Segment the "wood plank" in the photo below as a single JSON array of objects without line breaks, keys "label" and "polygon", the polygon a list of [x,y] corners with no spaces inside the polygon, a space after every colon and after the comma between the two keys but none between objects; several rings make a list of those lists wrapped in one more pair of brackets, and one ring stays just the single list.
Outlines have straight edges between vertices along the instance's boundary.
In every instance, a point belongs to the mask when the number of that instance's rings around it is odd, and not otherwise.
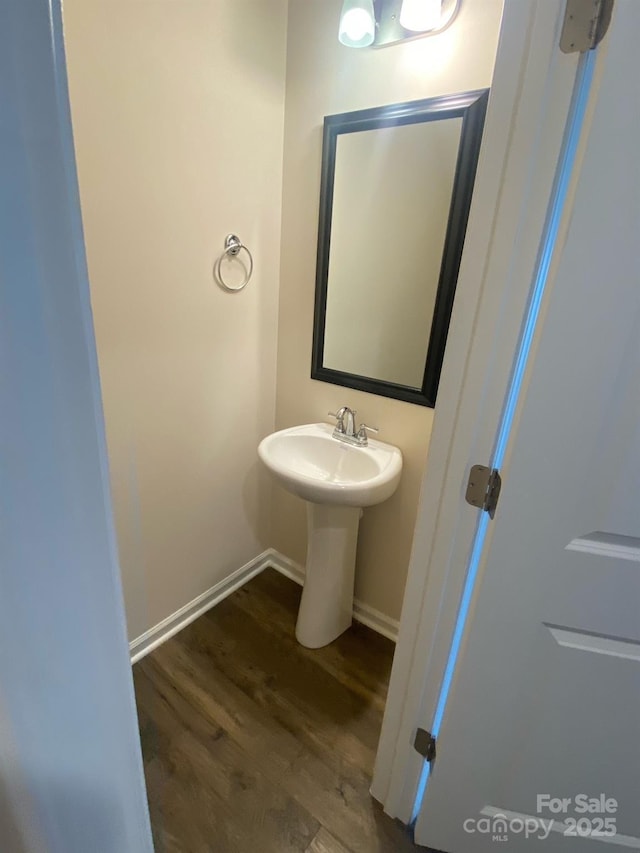
[{"label": "wood plank", "polygon": [[322,826],[305,852],[306,853],[353,853],[348,848],[343,845]]}]

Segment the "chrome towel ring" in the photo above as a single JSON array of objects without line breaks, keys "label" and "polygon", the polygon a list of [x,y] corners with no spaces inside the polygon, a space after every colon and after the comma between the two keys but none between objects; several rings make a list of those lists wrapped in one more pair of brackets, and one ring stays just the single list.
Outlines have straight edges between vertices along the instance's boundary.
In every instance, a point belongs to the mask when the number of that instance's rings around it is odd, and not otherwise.
[{"label": "chrome towel ring", "polygon": [[[214,272],[216,279],[222,288],[230,292],[237,292],[241,290],[246,286],[250,279],[253,271],[253,260],[251,252],[242,242],[238,236],[234,234],[229,234],[225,239],[224,248],[223,252],[214,263]],[[226,283],[222,275],[221,266],[224,259],[228,257],[236,257],[242,249],[245,251],[248,257],[248,264],[243,281],[238,286],[231,286]]]}]

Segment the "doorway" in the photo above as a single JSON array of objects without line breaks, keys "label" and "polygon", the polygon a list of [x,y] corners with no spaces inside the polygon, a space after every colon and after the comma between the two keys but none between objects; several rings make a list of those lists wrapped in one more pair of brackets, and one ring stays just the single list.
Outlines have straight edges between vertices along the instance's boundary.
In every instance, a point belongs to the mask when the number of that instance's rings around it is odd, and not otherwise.
[{"label": "doorway", "polygon": [[[15,362],[25,372],[15,376],[25,376],[23,386],[33,390],[34,398],[42,403],[38,425],[44,431],[55,427],[51,434],[64,435],[63,425],[78,430],[74,453],[69,453],[67,466],[54,469],[45,465],[37,465],[26,451],[19,457],[25,465],[19,480],[13,467],[11,471],[18,496],[40,498],[32,502],[30,518],[41,522],[46,530],[47,512],[55,514],[56,500],[60,507],[70,509],[59,517],[69,522],[70,527],[60,526],[60,535],[54,542],[59,545],[63,537],[76,544],[79,540],[85,544],[90,540],[82,533],[82,525],[70,523],[90,517],[79,514],[78,493],[84,493],[84,506],[88,505],[87,496],[91,496],[91,522],[97,525],[94,532],[104,547],[98,555],[95,551],[84,562],[69,558],[70,552],[57,552],[55,561],[43,551],[37,559],[26,559],[25,552],[11,552],[10,569],[16,568],[15,576],[25,566],[53,567],[59,575],[41,571],[36,584],[11,586],[11,595],[3,599],[9,602],[6,624],[12,626],[10,639],[14,642],[30,635],[27,632],[33,630],[33,606],[38,605],[38,611],[48,627],[50,647],[56,649],[56,660],[61,664],[59,672],[69,679],[67,686],[74,698],[74,719],[78,721],[77,727],[63,721],[60,714],[51,714],[51,707],[44,702],[32,701],[45,681],[20,680],[16,667],[2,669],[16,680],[13,683],[17,687],[8,706],[20,737],[16,738],[17,765],[29,767],[32,776],[27,775],[28,784],[41,796],[33,799],[36,811],[40,808],[45,829],[57,830],[59,840],[73,824],[74,832],[83,831],[94,834],[85,837],[95,838],[95,821],[93,827],[73,821],[73,809],[66,808],[69,820],[57,828],[51,816],[55,813],[50,801],[44,805],[47,775],[37,762],[45,753],[29,744],[29,733],[37,734],[40,721],[42,724],[40,744],[48,742],[55,745],[57,736],[64,732],[64,751],[56,752],[56,760],[50,766],[69,768],[69,773],[83,779],[80,764],[69,763],[68,753],[73,752],[76,745],[79,755],[83,746],[83,733],[100,730],[103,740],[93,738],[90,741],[95,748],[95,764],[105,770],[104,778],[109,778],[110,819],[99,825],[111,828],[105,833],[119,831],[119,836],[103,849],[144,850],[144,819],[139,816],[144,813],[138,784],[137,748],[131,737],[133,717],[126,673],[126,649],[124,643],[122,609],[118,598],[113,569],[115,564],[109,543],[113,542],[109,524],[99,526],[99,517],[108,516],[108,502],[105,500],[105,460],[101,419],[95,419],[98,386],[92,347],[87,355],[87,340],[91,341],[91,325],[89,321],[88,291],[86,290],[86,275],[71,263],[59,280],[59,294],[69,294],[69,304],[59,301],[46,302],[49,313],[38,315],[34,312],[36,322],[29,326],[30,313],[23,311],[20,301],[8,301],[7,317],[20,317],[25,327],[20,326],[20,336],[8,334],[4,339],[8,350],[25,356],[24,360]],[[578,59],[548,61],[552,53],[554,58],[557,52],[556,38],[563,9],[560,3],[519,2],[517,11],[516,4],[506,4],[509,13],[504,19],[509,22],[503,33],[502,57],[506,68],[510,63],[521,70],[508,79],[504,78],[504,91],[509,96],[500,102],[503,106],[507,102],[515,105],[519,98],[526,104],[527,97],[534,98],[537,108],[533,110],[516,111],[512,120],[503,116],[512,131],[508,141],[513,145],[519,138],[531,141],[521,163],[505,158],[504,180],[498,187],[492,175],[491,182],[487,173],[484,184],[485,193],[493,180],[494,205],[503,221],[510,222],[515,230],[528,235],[524,242],[518,244],[519,258],[524,267],[528,264],[533,272],[538,258],[539,237],[543,231],[548,207],[554,184],[555,167],[563,144],[563,134],[570,108],[579,61]],[[437,561],[442,576],[431,574],[427,583],[441,582],[443,586],[452,579],[454,596],[448,594],[447,599],[456,600],[456,607],[444,608],[436,614],[438,618],[430,619],[428,609],[434,605],[434,597],[425,595],[425,578],[420,589],[413,583],[408,591],[400,641],[414,633],[414,640],[409,654],[399,653],[391,683],[391,702],[387,705],[387,719],[391,726],[383,738],[378,760],[381,775],[378,776],[379,798],[391,812],[394,796],[396,803],[394,810],[400,814],[408,802],[410,811],[413,810],[422,761],[409,751],[414,743],[411,730],[422,720],[421,713],[426,709],[424,720],[429,725],[429,718],[436,706],[455,623],[461,588],[456,589],[459,574],[454,577],[448,571],[454,555],[448,552],[445,559]],[[624,674],[622,667],[632,667],[637,643],[633,626],[600,626],[597,620],[580,623],[580,619],[565,616],[544,616],[544,630],[540,631],[545,640],[556,644],[552,646],[555,654],[599,654],[598,664],[614,664],[608,667],[608,672],[601,677],[602,683],[609,684],[612,671],[618,684],[618,677]],[[627,517],[618,512],[615,524],[599,520],[596,512],[578,531],[573,531],[568,543],[573,543],[568,559],[598,559],[598,571],[604,558],[615,559],[614,571],[619,579],[623,575],[629,582],[629,594],[624,596],[626,606],[631,607],[636,600],[635,578],[628,572],[636,561],[633,555],[638,531],[634,528],[635,515],[629,523],[618,524],[621,518]],[[465,328],[482,328],[482,322],[487,316],[495,317],[491,329],[501,329],[492,339],[499,340],[502,351],[515,353],[521,332],[521,323],[506,324],[505,317],[517,317],[519,321],[526,314],[527,298],[532,277],[523,276],[526,286],[505,295],[505,288],[483,300],[478,314],[474,305],[470,312],[461,307],[453,321],[459,332]],[[475,392],[451,402],[450,413],[457,430],[460,423],[458,407],[467,412],[467,407],[477,405],[479,398],[493,395],[498,399],[493,422],[489,418],[482,428],[487,433],[480,435],[465,434],[473,455],[480,451],[482,459],[490,459],[496,433],[495,424],[502,410],[505,389],[508,385],[514,358],[506,359],[496,366],[498,380],[490,392],[481,382],[475,386]],[[441,476],[446,488],[430,493],[425,499],[434,503],[433,523],[442,521],[442,508],[446,508],[455,493],[457,507],[461,499],[461,483],[465,481],[466,466],[470,453],[443,455],[442,462],[430,466],[430,476]],[[627,253],[632,242],[628,228],[618,228],[623,242],[618,242],[612,236],[610,244],[617,248],[616,261],[609,269],[621,271],[624,275],[614,278],[617,300],[613,300],[615,310],[623,313],[623,328],[626,333],[632,325],[638,305],[633,301],[635,292],[626,285],[631,280],[634,267]],[[634,398],[623,393],[632,386],[627,367],[634,364],[635,350],[630,350],[631,357],[614,362],[609,357],[592,365],[595,376],[602,365],[606,365],[609,374],[601,374],[609,379],[609,387],[618,388],[619,396],[612,398],[612,410],[620,416],[610,424],[628,426],[638,422],[631,416]],[[461,757],[454,747],[444,748],[446,729],[442,733],[440,764],[427,789],[427,798],[443,796],[438,781],[444,778],[444,768],[460,777],[462,767],[470,784],[478,781],[476,774],[469,774],[469,755],[473,753],[474,741]],[[617,152],[618,156],[607,161],[610,171],[606,172],[609,178],[619,178],[620,165],[630,162],[629,149],[637,141],[637,127],[632,121],[624,123],[626,113],[616,113],[613,117],[623,128],[617,139],[621,147]],[[614,17],[612,34],[617,35],[624,52],[615,56],[632,57],[634,47],[623,43],[626,35],[638,29],[637,13],[631,3],[621,4],[618,22]],[[459,836],[463,843],[478,845],[478,832],[470,842],[472,834],[460,829],[458,815],[447,808],[441,809],[444,821],[440,826],[429,820],[430,826],[417,826],[419,832],[433,833],[433,838],[451,838],[451,827],[446,826],[447,820],[455,821],[455,832],[466,832]],[[23,348],[23,341],[32,339],[31,332],[40,332],[43,330],[38,324],[44,315],[45,319],[66,317],[66,323],[50,322],[47,339],[60,344],[49,351],[39,352],[40,362]],[[101,677],[92,680],[96,693],[89,697],[84,688],[89,683],[81,665],[72,666],[71,663],[82,663],[78,651],[77,636],[83,637],[82,651],[99,655],[102,648]],[[69,579],[68,589],[83,589],[84,599],[81,607],[45,607],[48,604],[65,604],[56,595],[51,576]],[[616,205],[621,198],[628,207],[628,216],[621,218],[620,222],[636,224],[636,208],[633,207],[634,199],[637,199],[635,178],[617,184]],[[425,524],[418,530],[414,553],[417,560],[425,543],[434,540],[424,553],[430,555],[431,562],[435,559],[440,542],[433,537]],[[474,689],[473,673],[479,670],[464,663],[456,673],[454,689],[467,691],[469,697]],[[616,449],[621,447],[635,448],[631,431],[621,437],[624,441],[613,440],[611,433],[603,433],[609,443],[604,445],[610,463],[617,462]],[[25,671],[39,671],[35,645],[40,652],[43,644],[18,643],[22,654],[21,661],[27,664]],[[464,561],[454,561],[459,566],[468,564],[463,539],[469,533],[474,534],[477,527],[477,516],[457,528],[456,546],[462,548]],[[459,376],[461,386],[468,378],[464,365],[481,363],[472,359],[452,356],[448,370],[451,376]],[[6,407],[15,416],[16,435],[21,425],[34,425],[33,408],[17,406],[13,409]],[[82,461],[91,458],[96,482],[101,487],[92,489],[90,483],[75,479],[91,466],[75,467],[71,464],[76,458]],[[496,227],[493,218],[485,230],[478,231],[477,242],[467,245],[468,265],[475,251],[480,251],[480,236],[490,242],[490,230]],[[602,710],[612,695],[619,696],[612,679],[608,689],[599,694],[596,721],[602,721]],[[60,263],[60,256],[52,251],[51,243],[35,241],[34,244],[50,262]],[[636,840],[640,834],[633,828],[633,814],[630,819],[626,814],[624,828],[625,843]],[[75,220],[75,229],[61,233],[57,246],[65,245],[65,240],[73,245],[78,236],[78,222]],[[12,535],[22,548],[30,537],[19,523],[12,527]],[[34,211],[28,224],[47,233],[41,210]],[[460,705],[453,692],[450,716],[452,733],[457,725],[457,715]],[[48,477],[51,490],[46,493],[50,499],[46,506],[40,489],[45,480],[42,479],[42,469]],[[38,149],[34,155],[38,162],[51,162],[52,152]],[[48,362],[57,372],[48,375],[35,372],[35,366]],[[60,849],[74,852],[84,850],[77,837]],[[618,335],[613,334],[608,349],[614,356],[620,356]],[[508,252],[491,256],[491,263],[502,264],[513,257]],[[66,116],[66,149],[58,153],[62,162],[69,157],[68,116]],[[489,800],[481,808],[508,808],[504,801]],[[598,141],[595,132],[599,122],[597,107],[592,118],[593,135],[588,142]],[[77,292],[65,283],[80,281],[83,295],[79,305]],[[492,151],[493,158],[507,154],[507,141]],[[602,591],[605,597],[610,589],[619,595],[620,583],[608,583]],[[451,468],[446,464],[450,458],[457,466],[460,463],[459,477],[451,475]],[[615,77],[617,85],[622,80],[633,80],[633,74],[620,72]],[[618,743],[614,752],[619,758],[614,764],[626,767]],[[598,205],[604,200],[611,204],[611,198],[602,186],[603,193],[598,193]],[[58,44],[61,45],[60,21],[56,18],[54,29]],[[604,93],[608,84],[605,72],[597,79]],[[524,804],[508,810],[516,814],[527,815]],[[54,386],[65,406],[56,401],[48,391]],[[507,203],[519,194],[514,216]],[[36,304],[46,290],[33,289],[33,297]],[[612,506],[614,494],[597,493]],[[627,103],[621,98],[609,98],[602,104]],[[629,741],[629,731],[619,726],[615,730]],[[99,437],[94,446],[85,443],[87,435]],[[540,132],[540,121],[545,116],[544,129],[552,129],[550,134]],[[126,745],[124,739],[118,747],[117,734],[126,732]],[[585,170],[581,174],[591,176],[598,174],[598,169]],[[622,703],[623,708],[633,707],[634,697]],[[465,804],[477,798],[475,791],[463,800]],[[56,376],[66,376],[66,384],[56,384]],[[476,599],[478,619],[481,617],[481,598]],[[600,316],[605,316],[612,306],[604,304]],[[616,467],[624,485],[624,466]],[[585,607],[579,618],[589,611],[590,601],[585,599]],[[607,615],[619,613],[615,601]],[[604,328],[616,332],[617,320]],[[24,700],[22,707],[29,711],[21,719],[20,700]],[[412,682],[411,675],[417,666],[419,678]],[[62,170],[61,187],[70,176]],[[636,784],[633,777],[628,778],[628,791]],[[497,549],[499,542],[497,532],[491,545]],[[434,642],[422,643],[432,631]],[[51,447],[47,442],[33,444],[45,449]],[[564,559],[567,544],[562,540],[561,553]],[[626,453],[624,463],[635,458],[632,453]],[[104,683],[104,672],[109,674],[108,690]],[[575,185],[576,200],[581,192],[581,185]],[[521,726],[523,739],[531,729]],[[43,53],[46,53],[46,42],[38,42]],[[530,378],[530,389],[536,388],[533,375]],[[601,66],[605,69],[617,69],[615,64]],[[506,240],[512,251],[515,244],[510,238]],[[582,328],[582,341],[590,328]],[[544,100],[550,88],[554,97]],[[36,135],[28,135],[26,138],[32,144]],[[70,633],[75,633],[76,643],[71,643]],[[88,566],[96,573],[95,577],[86,571]],[[40,265],[40,269],[49,269],[48,262]],[[106,578],[108,582],[100,587],[99,580]],[[448,750],[451,761],[443,762]],[[73,411],[73,421],[68,419],[68,411]],[[54,411],[60,421],[48,416]],[[466,419],[468,424],[476,425],[473,418]],[[404,796],[413,787],[413,797]],[[513,449],[513,466],[516,460],[516,448]],[[629,115],[637,116],[637,111],[629,110]],[[496,515],[496,531],[501,515]],[[486,577],[490,577],[488,562],[486,567]],[[85,413],[87,420],[81,420],[80,413]],[[636,505],[626,500],[625,507]],[[61,413],[67,409],[67,421]],[[594,264],[603,277],[605,272]],[[70,200],[62,194],[65,205]],[[627,340],[637,341],[637,334]],[[510,236],[502,233],[501,241]],[[100,849],[100,845],[92,845],[92,849]],[[551,80],[559,85],[548,86]],[[589,270],[582,270],[588,279]],[[595,324],[595,333],[602,330]],[[14,398],[23,402],[23,395]],[[633,472],[633,463],[626,467]],[[513,183],[505,180],[512,175]],[[633,103],[633,91],[628,100]],[[611,383],[621,377],[621,383]],[[457,520],[458,509],[452,515]],[[627,726],[627,716],[621,718]],[[539,792],[551,796],[554,792]],[[493,741],[499,740],[494,731]],[[535,46],[541,49],[537,52],[531,48]],[[67,490],[57,487],[66,484]],[[440,421],[446,423],[444,413]],[[51,79],[56,77],[51,68]],[[42,334],[33,339],[42,340]],[[494,356],[499,350],[490,350]],[[58,221],[57,216],[47,218]],[[620,214],[617,206],[613,212]],[[529,186],[529,194],[523,188]],[[589,241],[597,246],[597,240]],[[550,295],[558,291],[548,290]],[[624,489],[618,493],[624,497]]]}]

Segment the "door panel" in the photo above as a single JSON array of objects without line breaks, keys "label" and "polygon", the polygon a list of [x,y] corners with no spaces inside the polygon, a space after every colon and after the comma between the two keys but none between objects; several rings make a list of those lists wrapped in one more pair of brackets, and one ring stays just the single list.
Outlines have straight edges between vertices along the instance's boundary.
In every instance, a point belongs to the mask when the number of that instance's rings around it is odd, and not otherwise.
[{"label": "door panel", "polygon": [[[530,361],[528,379],[507,453],[500,503],[487,545],[459,662],[439,738],[437,756],[416,828],[417,842],[452,852],[496,850],[495,815],[505,813],[508,850],[528,850],[533,842],[519,826],[530,815],[529,834],[540,838],[555,820],[544,843],[547,850],[595,850],[594,843],[640,847],[640,375],[640,282],[638,252],[640,245],[640,101],[633,34],[640,31],[640,4],[618,0],[592,96],[594,105],[567,238],[546,297],[545,312]],[[580,794],[616,799],[616,811],[581,813]],[[581,832],[600,830],[605,834],[588,838],[563,834],[579,818]],[[570,799],[564,810],[552,812],[543,796]],[[616,836],[599,823],[606,818],[615,820]]]}]

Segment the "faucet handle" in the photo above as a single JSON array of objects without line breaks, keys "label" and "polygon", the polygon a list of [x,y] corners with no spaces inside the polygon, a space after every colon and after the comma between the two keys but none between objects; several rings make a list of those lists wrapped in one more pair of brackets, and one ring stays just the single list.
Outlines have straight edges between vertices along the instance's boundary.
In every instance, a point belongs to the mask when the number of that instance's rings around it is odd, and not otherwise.
[{"label": "faucet handle", "polygon": [[378,428],[367,425],[363,423],[359,427],[357,435],[358,439],[363,440],[367,439],[367,432],[370,432],[376,434],[380,431]]}]

